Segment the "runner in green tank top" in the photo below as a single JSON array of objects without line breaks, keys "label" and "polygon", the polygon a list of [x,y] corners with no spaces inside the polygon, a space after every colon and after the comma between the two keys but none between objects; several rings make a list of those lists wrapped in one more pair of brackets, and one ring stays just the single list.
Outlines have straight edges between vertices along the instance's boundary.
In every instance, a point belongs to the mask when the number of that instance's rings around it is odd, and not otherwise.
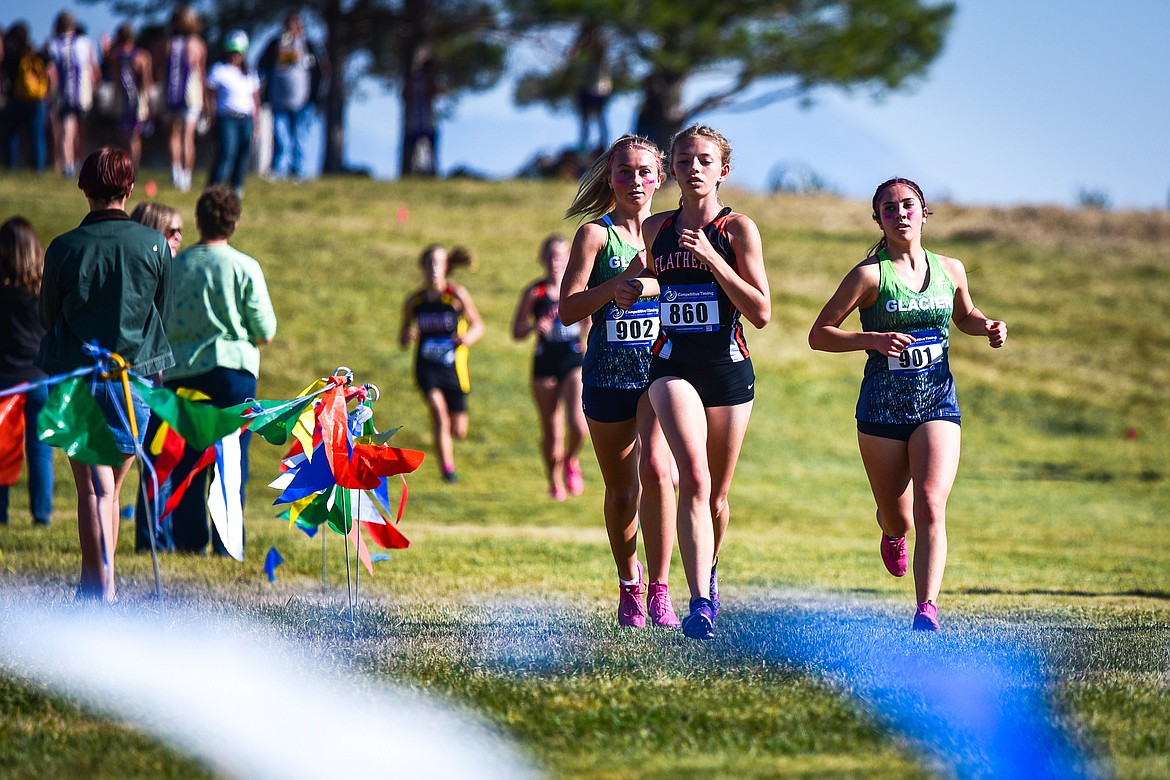
[{"label": "runner in green tank top", "polygon": [[924,249],[927,263],[926,286],[920,290],[911,289],[903,282],[887,252],[884,248],[878,252],[879,284],[875,303],[859,308],[862,330],[868,332],[896,331],[912,335],[915,340],[894,359],[874,350],[869,350],[857,410],[857,419],[864,423],[903,425],[920,423],[935,419],[959,419],[959,409],[949,365],[949,324],[953,311],[955,287],[938,257]]},{"label": "runner in green tank top", "polygon": [[[577,229],[561,289],[559,311],[562,323],[569,325],[590,316],[594,318],[587,346],[583,376],[583,402],[591,439],[605,485],[604,514],[606,529],[619,578],[618,623],[623,626],[642,627],[648,614],[653,625],[679,627],[668,589],[670,560],[674,544],[675,505],[670,453],[646,393],[649,348],[657,332],[657,316],[654,302],[640,304],[644,296],[657,294],[656,281],[637,278],[645,263],[633,260],[642,251],[641,226],[650,213],[652,197],[666,179],[661,152],[651,141],[634,135],[623,135],[583,175],[575,199],[564,216],[592,219]],[[640,525],[645,545],[648,588],[637,552],[637,533]]]},{"label": "runner in green tank top", "polygon": [[[632,308],[622,308],[611,300],[592,313],[582,376],[583,383],[594,388],[641,390],[647,386],[651,355],[650,346],[657,332],[657,296],[640,296]],[[606,214],[599,219],[605,229],[605,244],[596,257],[586,288],[593,289],[622,274],[642,249],[631,244],[622,236],[610,215]],[[619,285],[634,290],[640,282]]]},{"label": "runner in green tank top", "polygon": [[[848,273],[811,328],[808,341],[813,349],[834,352],[864,350],[869,353],[857,411],[859,448],[877,506],[877,520],[882,530],[880,552],[888,572],[900,578],[909,568],[905,536],[912,527],[916,535],[913,565],[917,607],[911,627],[918,630],[938,630],[937,604],[947,556],[946,505],[957,471],[960,449],[959,412],[949,365],[948,318],[963,333],[987,338],[990,346],[999,349],[1007,339],[1006,324],[986,317],[971,301],[964,265],[956,259],[932,254],[922,246],[922,229],[929,212],[919,185],[907,179],[892,179],[880,185],[872,198],[873,217],[884,233],[868,258]],[[863,329],[859,332],[840,328],[853,309],[859,309]]]}]

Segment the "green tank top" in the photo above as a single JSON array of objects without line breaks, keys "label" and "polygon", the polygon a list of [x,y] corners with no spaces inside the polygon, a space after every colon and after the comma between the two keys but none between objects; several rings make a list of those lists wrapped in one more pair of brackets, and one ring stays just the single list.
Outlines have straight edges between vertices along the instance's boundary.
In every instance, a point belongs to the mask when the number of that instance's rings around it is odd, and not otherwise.
[{"label": "green tank top", "polygon": [[926,287],[920,291],[911,290],[899,277],[887,253],[883,250],[878,254],[880,279],[877,298],[873,305],[858,310],[863,330],[871,332],[897,332],[913,335],[916,340],[895,359],[869,349],[857,408],[857,419],[873,423],[910,424],[941,417],[958,417],[959,413],[949,361],[949,326],[953,311],[955,286],[935,254],[927,250],[928,273]]},{"label": "green tank top", "polygon": [[912,331],[931,330],[939,331],[946,347],[953,307],[955,287],[935,254],[925,249],[928,264],[927,287],[921,291],[912,290],[902,282],[884,248],[878,254],[880,279],[877,298],[874,305],[859,310],[863,329],[867,331],[908,333]]},{"label": "green tank top", "polygon": [[[582,370],[582,380],[586,385],[611,389],[643,389],[647,384],[651,357],[650,348],[657,333],[657,297],[640,299],[638,306],[629,312],[618,310],[611,301],[594,313]],[[607,230],[607,242],[595,260],[587,285],[593,288],[622,273],[641,250],[625,241],[618,233],[608,214],[601,219]],[[647,325],[652,321],[652,333]]]}]

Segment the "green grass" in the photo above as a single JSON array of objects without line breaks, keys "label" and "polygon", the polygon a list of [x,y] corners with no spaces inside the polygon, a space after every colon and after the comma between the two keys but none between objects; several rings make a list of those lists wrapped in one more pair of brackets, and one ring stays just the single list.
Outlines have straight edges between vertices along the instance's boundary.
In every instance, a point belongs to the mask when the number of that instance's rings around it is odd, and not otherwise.
[{"label": "green grass", "polygon": [[[345,573],[337,536],[330,538],[328,585],[322,593],[320,546],[271,516],[269,488],[280,452],[261,441],[254,443],[245,564],[182,556],[161,560],[167,599],[259,619],[329,657],[346,646],[367,674],[461,700],[509,732],[555,777],[874,777],[931,775],[919,753],[840,687],[788,663],[764,660],[722,637],[703,649],[661,632],[618,633],[612,626],[613,570],[601,522],[600,475],[586,451],[586,496],[558,505],[545,498],[528,377],[532,346],[511,341],[507,327],[521,288],[538,273],[536,250],[545,234],[574,230],[558,218],[574,190],[566,183],[397,182],[333,179],[295,187],[249,182],[244,221],[233,244],[262,261],[280,322],[276,341],[263,352],[260,395],[280,399],[343,364],[383,390],[375,413],[380,426],[404,425],[395,443],[430,450],[427,416],[410,380],[410,356],[396,342],[402,300],[419,282],[417,254],[428,243],[466,244],[479,255],[479,270],[456,277],[472,291],[489,328],[472,353],[472,431],[456,451],[462,482],[445,487],[430,459],[410,480],[411,498],[402,529],[415,543],[363,579],[356,634],[336,613],[345,596]],[[964,260],[977,305],[1010,325],[1009,345],[999,352],[960,334],[951,343],[965,425],[963,461],[949,507],[950,556],[941,607],[948,636],[1011,637],[1039,646],[1051,676],[1055,718],[1089,754],[1099,774],[1139,778],[1170,774],[1170,629],[1170,320],[1170,214],[973,209],[943,203],[930,223],[928,246]],[[866,204],[822,197],[756,196],[731,190],[724,199],[760,224],[774,303],[773,324],[748,335],[759,379],[757,401],[732,493],[732,526],[723,554],[724,634],[750,635],[756,610],[834,601],[908,623],[912,583],[889,578],[878,564],[872,502],[859,460],[852,417],[862,359],[811,353],[804,337],[820,306],[874,238]],[[0,677],[0,776],[187,777],[206,771],[140,733],[82,713],[74,704]],[[63,604],[71,598],[78,561],[70,480],[60,460],[55,523],[48,531],[29,526],[23,482],[13,488],[12,525],[0,531],[0,583]],[[0,194],[0,213],[27,215],[45,240],[80,222],[85,206],[77,190],[54,179],[11,176]],[[128,525],[118,557],[122,610],[153,610],[151,561],[134,553]],[[543,638],[552,655],[502,644],[509,606],[518,602],[524,628]],[[273,585],[261,573],[262,553],[274,544],[286,559]],[[159,199],[181,208],[190,226],[195,196],[163,189]],[[681,607],[685,586],[677,557],[673,578]]]}]

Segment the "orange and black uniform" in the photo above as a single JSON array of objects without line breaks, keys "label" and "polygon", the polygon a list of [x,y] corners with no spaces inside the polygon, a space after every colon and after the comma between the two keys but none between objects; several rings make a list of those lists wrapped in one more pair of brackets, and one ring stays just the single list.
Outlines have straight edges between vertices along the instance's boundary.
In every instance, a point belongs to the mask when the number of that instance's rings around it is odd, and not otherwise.
[{"label": "orange and black uniform", "polygon": [[559,318],[559,301],[550,295],[551,285],[545,280],[540,280],[531,285],[533,319],[537,320],[551,316],[554,324],[547,334],[538,335],[533,362],[533,377],[550,377],[561,380],[583,363],[583,350],[581,342],[581,328],[579,322],[566,327]]},{"label": "orange and black uniform", "polygon": [[[705,407],[738,405],[754,399],[755,376],[741,322],[741,314],[708,267],[688,250],[680,248],[676,224],[681,208],[664,221],[651,248],[653,271],[660,284],[660,333],[652,349],[654,357],[650,367],[650,382],[663,377],[682,377],[695,387]],[[735,269],[737,261],[726,231],[731,209],[726,207],[702,229],[717,252]]]}]

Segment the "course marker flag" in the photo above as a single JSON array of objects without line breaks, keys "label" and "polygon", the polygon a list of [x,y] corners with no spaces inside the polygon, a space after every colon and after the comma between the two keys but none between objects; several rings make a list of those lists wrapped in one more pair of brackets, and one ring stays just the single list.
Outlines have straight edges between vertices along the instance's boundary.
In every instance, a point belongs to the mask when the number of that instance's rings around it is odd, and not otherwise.
[{"label": "course marker flag", "polygon": [[284,560],[275,546],[271,547],[266,555],[264,566],[264,570],[270,582],[275,582],[275,571],[278,566],[282,564]]}]

